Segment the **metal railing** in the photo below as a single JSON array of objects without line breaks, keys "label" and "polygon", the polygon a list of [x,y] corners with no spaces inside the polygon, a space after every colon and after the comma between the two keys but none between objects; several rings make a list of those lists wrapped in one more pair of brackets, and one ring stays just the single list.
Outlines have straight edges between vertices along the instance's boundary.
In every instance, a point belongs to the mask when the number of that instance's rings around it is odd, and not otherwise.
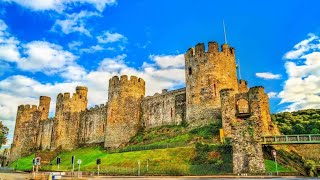
[{"label": "metal railing", "polygon": [[264,144],[320,144],[320,134],[301,134],[299,135],[289,135],[271,136],[262,136],[261,139],[261,143]]}]

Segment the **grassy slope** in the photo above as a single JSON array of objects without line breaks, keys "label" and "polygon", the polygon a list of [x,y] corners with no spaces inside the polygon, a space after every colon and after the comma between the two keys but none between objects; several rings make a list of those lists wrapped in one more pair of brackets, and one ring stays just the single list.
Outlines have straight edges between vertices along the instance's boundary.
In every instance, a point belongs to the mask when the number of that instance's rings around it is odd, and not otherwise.
[{"label": "grassy slope", "polygon": [[[171,174],[176,175],[183,174],[187,175],[190,171],[191,160],[195,154],[195,149],[193,145],[198,140],[208,143],[217,143],[217,139],[211,138],[217,135],[217,130],[220,127],[213,125],[203,127],[194,129],[186,132],[182,126],[175,126],[173,127],[167,126],[160,128],[155,128],[143,133],[139,134],[131,140],[129,146],[142,146],[147,144],[150,145],[162,145],[168,143],[174,143],[185,142],[191,145],[190,147],[182,148],[176,148],[140,151],[120,153],[109,154],[101,148],[99,147],[80,148],[70,152],[64,152],[59,155],[61,159],[60,170],[69,171],[72,169],[71,160],[72,155],[76,155],[76,159],[82,159],[81,170],[90,171],[96,171],[96,166],[95,162],[97,158],[101,158],[102,163],[100,167],[101,172],[119,171],[120,168],[121,174],[126,174],[123,172],[136,172],[138,164],[138,160],[140,160],[142,171],[146,169],[146,163],[149,158],[149,173],[160,174]],[[31,170],[32,168],[31,162],[34,155],[33,155],[23,158],[11,164],[11,167],[16,167],[20,170]],[[276,172],[272,167],[274,167],[273,161],[265,160],[267,172]],[[50,165],[42,167],[43,170],[57,170],[56,162],[53,160]],[[279,166],[279,170],[283,172],[288,172],[291,170]]]},{"label": "grassy slope", "polygon": [[[276,165],[274,161],[270,160],[265,160],[266,173],[267,172],[276,172]],[[293,172],[293,170],[286,168],[278,163],[277,166],[278,166],[277,169],[278,167],[278,172]]]},{"label": "grassy slope", "polygon": [[[100,148],[96,147],[91,147],[89,148],[83,148],[70,152],[64,152],[59,155],[61,159],[60,170],[68,171],[72,169],[71,162],[71,156],[75,155],[76,159],[82,159],[81,169],[87,171],[96,171],[96,159],[101,157],[101,167],[100,165],[101,172],[108,172],[117,170],[121,169],[121,172],[125,171],[126,169],[132,173],[133,169],[137,170],[138,164],[139,159],[141,163],[141,169],[144,170],[146,169],[146,163],[149,158],[149,171],[155,171],[153,172],[164,171],[169,171],[169,169],[174,169],[182,173],[187,173],[189,160],[193,155],[194,149],[190,147],[180,148],[175,148],[154,150],[140,151],[120,153],[109,154]],[[41,168],[44,170],[57,170],[57,166],[55,164],[55,159],[51,163],[55,165],[48,165]]]},{"label": "grassy slope", "polygon": [[32,170],[32,165],[33,159],[35,155],[33,154],[31,155],[30,155],[26,157],[20,159],[10,164],[9,167],[15,168],[15,169],[23,171],[27,171]]}]

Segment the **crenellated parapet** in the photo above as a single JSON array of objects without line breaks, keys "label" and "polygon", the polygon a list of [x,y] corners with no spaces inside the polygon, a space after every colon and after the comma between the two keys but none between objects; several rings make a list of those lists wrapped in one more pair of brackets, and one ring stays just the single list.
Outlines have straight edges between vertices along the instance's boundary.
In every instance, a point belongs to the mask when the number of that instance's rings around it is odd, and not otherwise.
[{"label": "crenellated parapet", "polygon": [[235,50],[233,47],[229,47],[229,46],[230,45],[226,44],[221,45],[221,49],[219,49],[219,46],[217,42],[209,42],[207,51],[206,52],[204,43],[199,43],[194,47],[188,49],[185,55],[186,60],[194,60],[196,59],[191,59],[196,56],[202,57],[207,56],[217,56],[220,54],[222,54],[226,56],[235,56]]},{"label": "crenellated parapet", "polygon": [[189,49],[185,54],[185,66],[187,109],[187,114],[186,118],[188,123],[196,125],[206,124],[209,120],[219,119],[220,115],[220,106],[221,106],[219,93],[221,89],[230,88],[234,89],[237,93],[238,89],[238,83],[236,69],[235,52],[234,48],[230,48],[228,44],[223,44],[220,49],[217,42],[209,42],[207,52],[204,43],[199,43],[194,47]]},{"label": "crenellated parapet", "polygon": [[109,88],[108,99],[111,100],[115,96],[119,96],[122,94],[137,96],[144,96],[145,92],[145,82],[142,78],[138,78],[135,76],[130,76],[130,80],[127,75],[122,75],[120,78],[117,76],[112,77],[109,81]]},{"label": "crenellated parapet", "polygon": [[65,94],[59,93],[57,97],[56,108],[56,116],[63,112],[80,112],[86,110],[87,106],[87,98],[88,88],[83,86],[77,86],[76,88],[76,92],[71,96],[72,95],[68,92],[63,93]]}]

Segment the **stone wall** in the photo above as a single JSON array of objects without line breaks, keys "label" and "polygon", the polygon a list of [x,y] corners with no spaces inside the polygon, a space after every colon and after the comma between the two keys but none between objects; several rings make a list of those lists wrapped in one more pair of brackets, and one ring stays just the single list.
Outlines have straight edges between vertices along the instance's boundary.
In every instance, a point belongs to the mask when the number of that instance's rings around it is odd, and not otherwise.
[{"label": "stone wall", "polygon": [[129,142],[131,137],[135,135],[140,127],[141,111],[141,101],[145,94],[145,83],[143,79],[132,76],[128,79],[129,78],[125,75],[120,78],[116,76],[110,79],[109,82],[108,108],[107,113],[107,123],[105,141],[104,147],[109,148],[115,148],[119,147],[124,146]]},{"label": "stone wall", "polygon": [[[263,107],[260,107],[264,105],[260,103],[260,99],[264,97],[264,91],[263,87],[253,87],[246,93],[237,93],[232,89],[227,89],[221,90],[221,100],[222,124],[224,131],[226,137],[232,138],[233,156],[233,172],[237,174],[240,173],[257,173],[264,172],[265,168],[263,158],[262,146],[260,142],[261,136],[263,133],[262,128],[263,120],[261,115]],[[239,100],[242,100],[248,102],[248,110],[243,112],[239,106]]]},{"label": "stone wall", "polygon": [[154,96],[150,96],[146,97],[142,100],[142,124],[146,129],[159,126],[168,125],[179,125],[183,121],[185,121],[185,88],[168,92],[167,90],[163,90],[161,94],[156,93]]},{"label": "stone wall", "polygon": [[53,133],[52,137],[51,150],[55,150],[57,148],[61,146],[62,150],[70,150],[78,147],[78,138],[80,118],[80,113],[86,110],[87,106],[87,96],[88,88],[79,86],[75,88],[77,89],[75,94],[74,92],[72,97],[70,97],[70,93],[63,93],[65,94],[60,93],[57,97],[56,111],[55,116],[53,128]]},{"label": "stone wall", "polygon": [[41,121],[39,125],[39,130],[37,141],[37,149],[42,150],[50,150],[51,148],[51,142],[53,127],[54,123],[54,119],[52,118],[46,120],[45,121]]},{"label": "stone wall", "polygon": [[230,88],[234,89],[237,93],[238,89],[238,86],[236,70],[235,51],[226,44],[223,44],[220,51],[217,42],[209,42],[207,53],[203,43],[195,45],[195,48],[190,48],[185,54],[186,91],[186,104],[187,102],[186,118],[188,123],[195,126],[205,124],[216,121],[220,118],[220,108],[221,106],[219,93],[221,89]]},{"label": "stone wall", "polygon": [[107,121],[107,106],[103,104],[99,105],[101,106],[96,106],[85,111],[81,113],[80,117],[79,138],[79,145],[84,146],[86,146],[94,144],[100,144],[104,142],[106,125]]}]

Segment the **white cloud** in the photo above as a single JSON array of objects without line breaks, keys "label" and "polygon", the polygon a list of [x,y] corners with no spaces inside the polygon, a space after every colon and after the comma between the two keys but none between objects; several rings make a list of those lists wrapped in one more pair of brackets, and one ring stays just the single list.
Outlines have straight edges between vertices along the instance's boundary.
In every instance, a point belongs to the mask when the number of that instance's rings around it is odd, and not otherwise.
[{"label": "white cloud", "polygon": [[70,50],[77,50],[78,48],[79,47],[83,45],[83,42],[79,41],[73,41],[69,43],[68,42],[68,46]]},{"label": "white cloud", "polygon": [[158,65],[162,68],[175,67],[184,67],[185,64],[184,55],[182,54],[178,55],[175,55],[177,56],[171,55],[150,55],[149,58],[154,61]]},{"label": "white cloud", "polygon": [[24,46],[25,50],[26,57],[21,58],[17,63],[18,63],[18,67],[23,70],[34,71],[40,71],[48,74],[53,73],[54,73],[61,70],[61,69],[74,62],[76,58],[73,54],[69,52],[64,50],[61,46],[54,44],[49,43],[45,41],[34,41],[29,43]]},{"label": "white cloud", "polygon": [[286,71],[288,75],[288,78],[285,82],[283,90],[278,95],[281,99],[281,104],[286,103],[290,104],[284,109],[287,111],[292,111],[301,109],[316,108],[320,108],[320,51],[320,37],[310,34],[308,39],[302,41],[293,47],[294,49],[298,49],[302,47],[307,50],[297,56],[291,56],[296,59],[287,58],[288,60],[292,60],[299,59],[299,62],[287,61],[285,64]]},{"label": "white cloud", "polygon": [[314,44],[311,44],[309,43],[318,38],[316,35],[310,33],[308,36],[309,36],[309,38],[304,40],[300,42],[294,46],[294,50],[292,50],[286,53],[283,58],[286,59],[298,59],[306,52],[317,47],[318,46],[314,46]]},{"label": "white cloud", "polygon": [[88,48],[83,48],[78,51],[81,53],[94,53],[100,51],[106,50],[110,50],[110,49],[102,47],[103,46],[97,45],[93,45],[95,46],[92,46]]},{"label": "white cloud", "polygon": [[275,92],[271,92],[267,93],[268,97],[271,98],[276,98],[277,97],[277,93]]},{"label": "white cloud", "polygon": [[85,27],[86,25],[86,20],[91,17],[94,16],[101,16],[99,13],[95,12],[86,11],[82,11],[78,13],[67,14],[65,15],[66,17],[62,20],[60,19],[56,20],[56,21],[52,28],[52,31],[57,31],[57,33],[60,29],[63,33],[68,34],[77,32],[83,34],[88,35],[86,36],[91,36],[90,31]]},{"label": "white cloud", "polygon": [[6,2],[14,2],[20,5],[35,11],[53,10],[54,11],[61,12],[69,7],[86,4],[92,5],[94,7],[99,11],[103,11],[107,5],[114,5],[116,4],[116,0],[71,0],[73,1],[67,0],[3,0]]},{"label": "white cloud", "polygon": [[101,43],[109,43],[120,42],[124,42],[124,44],[127,40],[127,39],[124,35],[114,32],[116,33],[109,32],[111,31],[107,31],[105,32],[101,35],[97,37],[98,42]]},{"label": "white cloud", "polygon": [[268,72],[263,72],[259,73],[256,73],[256,75],[257,77],[269,80],[272,79],[280,79],[281,77],[281,75],[279,74],[275,74]]},{"label": "white cloud", "polygon": [[18,48],[18,44],[19,46],[20,42],[8,32],[8,27],[3,20],[0,19],[0,60],[11,62],[14,62],[19,60],[20,58],[20,54]]}]

